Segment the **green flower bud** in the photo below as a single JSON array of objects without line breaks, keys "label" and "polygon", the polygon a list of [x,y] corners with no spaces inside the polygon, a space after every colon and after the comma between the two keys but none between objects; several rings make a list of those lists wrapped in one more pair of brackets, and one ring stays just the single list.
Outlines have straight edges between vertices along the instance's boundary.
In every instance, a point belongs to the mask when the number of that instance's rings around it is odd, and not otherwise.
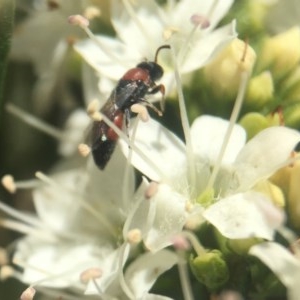
[{"label": "green flower bud", "polygon": [[219,250],[213,250],[208,252],[203,255],[195,257],[190,257],[190,263],[191,269],[193,273],[197,280],[205,285],[208,289],[213,290],[220,288],[228,281],[229,277],[229,272],[226,261],[224,260],[223,255]]},{"label": "green flower bud", "polygon": [[276,79],[280,79],[281,78],[294,69],[296,65],[300,62],[300,28],[297,26],[273,37],[267,38],[264,43],[258,59],[258,63],[257,67],[260,70],[270,69]]},{"label": "green flower bud", "polygon": [[240,121],[239,124],[244,127],[247,133],[247,139],[249,140],[262,130],[270,126],[267,118],[261,114],[259,113],[253,112],[245,115],[243,117]]},{"label": "green flower bud", "polygon": [[283,92],[285,96],[283,100],[286,104],[286,102],[299,101],[300,99],[300,66],[298,66],[287,78],[283,83],[281,87],[281,89]]},{"label": "green flower bud", "polygon": [[271,73],[267,71],[264,72],[256,76],[251,78],[249,82],[247,91],[245,99],[245,105],[254,108],[258,109],[263,107],[268,102],[272,99],[274,90],[274,87]]},{"label": "green flower bud", "polygon": [[288,200],[288,211],[290,219],[291,222],[294,227],[299,230],[300,228],[300,204],[299,200],[300,190],[299,180],[300,176],[300,163],[298,160],[291,168],[289,187]]},{"label": "green flower bud", "polygon": [[247,255],[250,248],[254,245],[262,242],[264,240],[257,238],[250,238],[246,239],[236,239],[232,240],[228,239],[227,245],[230,250],[237,254],[242,255]]},{"label": "green flower bud", "polygon": [[204,68],[204,77],[207,83],[211,86],[214,96],[219,97],[222,99],[236,95],[240,83],[241,73],[245,71],[251,74],[256,57],[256,55],[254,51],[251,47],[241,40],[235,39],[226,47],[219,53],[215,59]]},{"label": "green flower bud", "polygon": [[286,126],[295,128],[299,128],[300,126],[300,103],[295,103],[294,105],[290,105],[286,108],[284,110],[284,121]]},{"label": "green flower bud", "polygon": [[261,181],[255,185],[254,190],[266,195],[272,202],[272,203],[278,207],[282,207],[282,209],[285,205],[285,198],[283,192],[281,188],[275,184],[267,180],[265,181]]}]

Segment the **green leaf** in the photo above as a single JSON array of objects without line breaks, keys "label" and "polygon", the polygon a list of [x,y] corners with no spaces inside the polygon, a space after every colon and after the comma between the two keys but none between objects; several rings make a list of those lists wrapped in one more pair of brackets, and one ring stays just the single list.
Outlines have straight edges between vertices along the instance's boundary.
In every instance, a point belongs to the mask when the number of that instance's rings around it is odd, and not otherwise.
[{"label": "green leaf", "polygon": [[0,0],[0,112],[2,112],[3,106],[3,94],[5,75],[6,71],[7,59],[10,47],[10,43],[12,32],[14,20],[14,16],[15,0]]}]

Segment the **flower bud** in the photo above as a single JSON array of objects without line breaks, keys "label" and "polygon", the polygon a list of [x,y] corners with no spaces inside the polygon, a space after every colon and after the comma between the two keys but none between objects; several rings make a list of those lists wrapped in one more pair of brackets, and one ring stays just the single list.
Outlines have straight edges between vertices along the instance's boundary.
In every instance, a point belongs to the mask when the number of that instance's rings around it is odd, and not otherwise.
[{"label": "flower bud", "polygon": [[284,32],[273,37],[267,38],[264,43],[259,57],[258,64],[258,70],[270,69],[276,79],[280,79],[293,69],[299,63],[300,59],[300,28],[296,26]]},{"label": "flower bud", "polygon": [[236,94],[239,86],[241,77],[241,73],[245,71],[250,74],[252,70],[256,57],[254,50],[247,44],[241,40],[235,39],[217,55],[215,59],[204,68],[204,75],[207,82],[212,88],[214,94],[218,97],[231,97]]},{"label": "flower bud", "polygon": [[218,250],[213,250],[211,251],[199,256],[190,258],[190,263],[191,269],[193,273],[197,280],[207,286],[208,289],[213,290],[217,289],[221,287],[228,281],[229,277],[229,272],[226,261],[224,259],[222,253]]},{"label": "flower bud", "polygon": [[300,186],[299,182],[300,174],[300,163],[298,160],[291,168],[289,187],[288,200],[288,208],[290,220],[292,224],[295,228],[299,230],[300,228],[300,203],[299,199],[300,191]]},{"label": "flower bud", "polygon": [[284,117],[285,125],[289,127],[298,128],[299,128],[300,124],[300,103],[296,103],[292,105],[290,105],[284,109]]},{"label": "flower bud", "polygon": [[259,183],[255,185],[254,189],[259,192],[265,194],[272,202],[275,206],[280,207],[284,207],[285,205],[285,198],[283,192],[280,187],[274,184],[269,181],[260,181]]},{"label": "flower bud", "polygon": [[283,100],[286,104],[288,102],[299,101],[300,99],[300,66],[297,66],[288,76],[283,82],[281,88],[281,89],[285,96]]},{"label": "flower bud", "polygon": [[245,99],[245,105],[249,106],[249,107],[258,109],[263,107],[268,102],[272,99],[274,88],[272,77],[271,73],[267,71],[264,72],[256,76],[251,78],[249,82],[247,91]]},{"label": "flower bud", "polygon": [[293,227],[300,231],[300,200],[299,202],[300,188],[299,182],[300,174],[300,162],[298,161],[289,166],[282,168],[271,177],[272,182],[281,187],[287,197],[286,201],[287,203],[287,207],[289,219]]},{"label": "flower bud", "polygon": [[261,130],[266,129],[269,125],[267,118],[261,114],[259,113],[253,112],[245,115],[243,117],[240,121],[239,123],[242,127],[243,126],[247,133],[247,137],[248,141],[250,139],[260,132]]},{"label": "flower bud", "polygon": [[228,239],[227,241],[227,245],[230,250],[237,254],[242,255],[247,255],[250,248],[254,245],[262,242],[263,240],[259,238],[248,238],[246,239]]}]

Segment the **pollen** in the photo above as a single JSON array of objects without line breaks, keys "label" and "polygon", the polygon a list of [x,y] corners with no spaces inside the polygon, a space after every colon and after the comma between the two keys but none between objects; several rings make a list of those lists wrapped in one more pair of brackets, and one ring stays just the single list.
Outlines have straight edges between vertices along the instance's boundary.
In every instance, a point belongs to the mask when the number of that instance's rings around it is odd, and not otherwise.
[{"label": "pollen", "polygon": [[81,143],[81,144],[78,145],[78,152],[79,152],[81,156],[86,157],[90,154],[91,148],[86,144]]},{"label": "pollen", "polygon": [[3,281],[14,276],[15,272],[13,268],[12,267],[7,265],[3,265],[2,267],[1,265],[0,274],[0,280]]},{"label": "pollen", "polygon": [[174,27],[168,27],[164,29],[163,34],[163,38],[165,41],[169,40],[172,36],[178,32],[179,32],[179,29]]},{"label": "pollen", "polygon": [[68,20],[69,24],[79,26],[83,28],[87,28],[89,25],[89,20],[83,16],[81,15],[72,15],[68,17]]},{"label": "pollen", "polygon": [[97,17],[101,16],[101,11],[98,7],[94,6],[89,6],[85,9],[84,13],[84,17],[88,19],[89,20],[91,20]]},{"label": "pollen", "polygon": [[97,268],[90,268],[81,273],[80,277],[80,281],[85,284],[89,282],[91,280],[96,279],[101,277],[103,272],[102,271],[101,269]]},{"label": "pollen", "polygon": [[189,242],[185,236],[181,235],[176,235],[178,236],[175,236],[172,240],[174,248],[178,250],[183,250],[185,251],[190,249],[190,247],[191,247]]},{"label": "pollen", "polygon": [[142,105],[137,103],[138,104],[133,104],[131,107],[131,111],[138,114],[139,118],[144,122],[150,121],[149,120],[149,116],[148,111],[145,106]]},{"label": "pollen", "polygon": [[7,191],[13,194],[14,193],[16,192],[16,187],[14,179],[12,175],[7,175],[3,176],[1,181],[2,183],[2,184]]},{"label": "pollen", "polygon": [[96,98],[89,103],[89,104],[87,108],[87,112],[91,119],[95,121],[101,121],[102,119],[102,117],[100,113],[99,112],[100,107],[99,102]]},{"label": "pollen", "polygon": [[8,256],[6,250],[4,248],[0,248],[0,266],[6,265],[8,262]]},{"label": "pollen", "polygon": [[137,229],[133,229],[128,232],[127,237],[127,241],[132,244],[138,244],[142,239],[142,237],[141,230],[136,228]]},{"label": "pollen", "polygon": [[147,188],[145,192],[145,198],[148,199],[152,198],[157,192],[158,190],[158,183],[153,181],[152,181]]},{"label": "pollen", "polygon": [[210,25],[209,19],[207,17],[197,14],[195,14],[191,16],[190,20],[192,24],[196,26],[200,26],[201,29],[205,29],[209,27]]},{"label": "pollen", "polygon": [[36,290],[32,287],[28,287],[22,294],[20,297],[20,300],[32,300],[36,292]]}]

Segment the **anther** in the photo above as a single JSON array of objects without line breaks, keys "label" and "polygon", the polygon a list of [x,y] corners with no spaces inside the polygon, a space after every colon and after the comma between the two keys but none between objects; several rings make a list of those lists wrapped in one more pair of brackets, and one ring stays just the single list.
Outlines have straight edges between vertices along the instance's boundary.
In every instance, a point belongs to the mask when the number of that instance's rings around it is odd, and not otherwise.
[{"label": "anther", "polygon": [[182,250],[185,251],[190,249],[191,247],[191,246],[187,238],[181,235],[174,236],[172,240],[174,248],[178,250]]},{"label": "anther", "polygon": [[174,27],[167,27],[169,28],[165,28],[163,32],[163,38],[166,42],[167,41],[175,34],[179,31],[179,29]]},{"label": "anther", "polygon": [[60,6],[57,0],[48,0],[47,3],[48,7],[50,10],[54,10],[60,8]]},{"label": "anther", "polygon": [[86,157],[90,154],[91,150],[91,148],[86,144],[82,144],[84,143],[78,145],[78,152],[79,152],[81,156]]},{"label": "anther", "polygon": [[82,272],[80,276],[80,281],[85,284],[89,282],[91,280],[96,279],[101,277],[103,273],[101,269],[97,268],[91,268]]},{"label": "anther", "polygon": [[7,191],[13,194],[14,193],[16,192],[16,186],[13,176],[9,175],[4,175],[1,180],[2,184]]},{"label": "anther", "polygon": [[193,14],[190,19],[191,23],[196,26],[200,26],[201,29],[205,29],[209,27],[210,26],[210,22],[209,22],[208,18],[202,15],[197,14]]},{"label": "anther", "polygon": [[95,99],[89,103],[87,108],[87,112],[91,119],[95,121],[101,121],[102,119],[102,117],[100,113],[99,112],[100,107],[99,102],[97,99]]},{"label": "anther", "polygon": [[136,103],[137,104],[133,104],[130,109],[131,109],[132,112],[137,113],[140,119],[144,122],[150,121],[149,120],[149,116],[148,111],[145,106],[144,106],[140,104]]},{"label": "anther", "polygon": [[3,265],[5,266],[1,266],[0,273],[0,280],[3,281],[14,276],[15,272],[13,268],[12,267],[8,265]]},{"label": "anther", "polygon": [[159,184],[157,182],[151,181],[145,192],[145,198],[148,199],[152,198],[157,192],[158,190],[158,186]]},{"label": "anther", "polygon": [[8,262],[8,258],[7,251],[3,248],[0,247],[0,266],[3,266],[7,264]]},{"label": "anther", "polygon": [[21,294],[20,299],[21,300],[32,300],[36,292],[36,290],[32,287],[31,286],[29,287]]},{"label": "anther", "polygon": [[127,235],[127,241],[131,244],[137,244],[142,240],[142,236],[141,231],[140,229],[133,229],[129,231]]},{"label": "anther", "polygon": [[89,25],[89,20],[83,16],[78,14],[79,15],[72,15],[68,17],[68,20],[69,24],[79,26],[83,28],[87,28]]},{"label": "anther", "polygon": [[100,16],[101,15],[101,11],[98,7],[94,6],[89,6],[85,9],[84,13],[84,17],[88,19],[89,20],[91,20],[95,18]]}]

